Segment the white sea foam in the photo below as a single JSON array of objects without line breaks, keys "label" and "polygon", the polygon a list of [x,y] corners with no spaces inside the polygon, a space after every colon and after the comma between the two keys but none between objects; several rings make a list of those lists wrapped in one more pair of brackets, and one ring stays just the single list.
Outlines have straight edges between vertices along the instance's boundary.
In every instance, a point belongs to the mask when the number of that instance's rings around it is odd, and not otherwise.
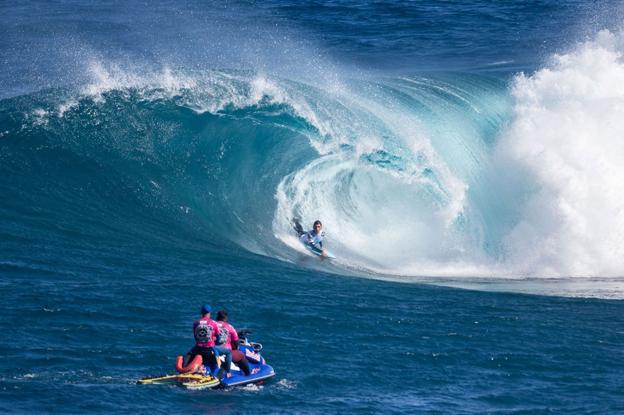
[{"label": "white sea foam", "polygon": [[49,112],[41,108],[37,108],[31,113],[32,121],[33,125],[39,126],[48,124],[49,118]]},{"label": "white sea foam", "polygon": [[297,385],[297,383],[291,380],[286,379],[282,379],[278,381],[277,384],[281,389],[289,390],[296,389]]},{"label": "white sea foam", "polygon": [[531,275],[624,276],[624,86],[624,35],[602,30],[595,39],[582,44],[569,53],[556,55],[548,66],[529,76],[519,74],[514,83],[512,92],[516,102],[513,121],[500,142],[498,156],[515,164],[518,171],[529,175],[536,189],[524,203],[522,218],[505,239],[510,265],[521,273]]}]

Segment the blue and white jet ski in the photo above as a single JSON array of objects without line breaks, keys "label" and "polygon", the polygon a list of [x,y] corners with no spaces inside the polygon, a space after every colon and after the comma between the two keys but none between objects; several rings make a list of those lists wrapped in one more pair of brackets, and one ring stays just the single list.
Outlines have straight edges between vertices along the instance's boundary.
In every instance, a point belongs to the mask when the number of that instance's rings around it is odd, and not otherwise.
[{"label": "blue and white jet ski", "polygon": [[150,385],[176,385],[191,389],[209,389],[219,387],[239,386],[248,384],[261,383],[275,375],[274,369],[267,363],[261,354],[262,344],[248,341],[247,335],[252,333],[248,330],[242,330],[238,332],[239,338],[238,350],[245,356],[251,373],[247,375],[233,362],[231,366],[231,374],[229,378],[225,375],[224,365],[225,357],[220,355],[220,365],[214,359],[210,362],[204,362],[201,355],[197,355],[190,361],[185,364],[183,355],[176,358],[176,369],[177,373],[143,378],[137,381],[138,384]]},{"label": "blue and white jet ski", "polygon": [[[244,329],[239,331],[238,330],[239,340],[238,350],[243,353],[249,363],[250,375],[245,375],[241,369],[234,363],[231,364],[231,377],[224,376],[224,370],[217,367],[211,368],[211,374],[216,377],[221,379],[221,386],[227,387],[234,386],[239,386],[254,383],[260,383],[269,378],[275,376],[275,372],[273,368],[267,364],[265,359],[260,353],[263,347],[261,343],[250,342],[246,336],[252,332]],[[223,367],[225,360],[225,356],[219,356]]]}]

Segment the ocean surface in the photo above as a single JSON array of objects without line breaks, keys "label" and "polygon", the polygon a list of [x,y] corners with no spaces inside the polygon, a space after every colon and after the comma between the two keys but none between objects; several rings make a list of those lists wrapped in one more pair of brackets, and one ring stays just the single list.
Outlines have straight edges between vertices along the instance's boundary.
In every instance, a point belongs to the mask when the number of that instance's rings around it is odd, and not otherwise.
[{"label": "ocean surface", "polygon": [[[91,2],[83,1],[0,1],[0,413],[251,413],[624,414],[624,9],[618,1],[309,1],[218,1]],[[234,327],[250,329],[277,375],[263,385],[210,392],[134,384],[139,378],[173,371],[174,359],[193,345],[191,326],[203,303],[228,310]],[[296,216],[309,227],[315,219],[323,220],[327,246],[338,259],[324,262],[305,253],[289,223]]]}]

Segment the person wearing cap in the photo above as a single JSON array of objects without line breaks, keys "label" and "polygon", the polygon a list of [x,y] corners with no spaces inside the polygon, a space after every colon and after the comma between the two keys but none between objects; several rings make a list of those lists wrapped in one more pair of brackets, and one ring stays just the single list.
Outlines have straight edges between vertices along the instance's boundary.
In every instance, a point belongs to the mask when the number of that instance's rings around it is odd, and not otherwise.
[{"label": "person wearing cap", "polygon": [[228,323],[228,314],[226,310],[219,310],[217,314],[217,318],[216,322],[219,327],[219,333],[217,337],[216,344],[220,353],[222,349],[226,349],[231,352],[232,361],[237,364],[243,373],[247,376],[251,374],[249,364],[244,354],[240,351],[238,349],[239,338],[237,332],[233,326]]},{"label": "person wearing cap", "polygon": [[216,360],[216,365],[219,366],[218,355],[214,347],[219,328],[215,321],[211,319],[211,313],[212,309],[210,305],[206,304],[201,307],[201,317],[193,323],[193,333],[196,343],[192,350],[188,353],[190,354],[189,361],[193,359],[197,355],[201,355],[205,365]]},{"label": "person wearing cap", "polygon": [[310,245],[313,249],[317,251],[323,256],[328,256],[323,246],[324,233],[322,231],[322,224],[320,220],[316,220],[313,225],[313,229],[300,235],[300,241],[305,244]]}]

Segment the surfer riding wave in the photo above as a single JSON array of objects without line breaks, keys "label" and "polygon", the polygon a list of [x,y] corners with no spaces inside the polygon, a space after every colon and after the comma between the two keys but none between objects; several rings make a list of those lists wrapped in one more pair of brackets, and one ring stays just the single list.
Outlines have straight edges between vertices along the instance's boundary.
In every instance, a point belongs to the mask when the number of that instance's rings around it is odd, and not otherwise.
[{"label": "surfer riding wave", "polygon": [[296,218],[292,220],[294,229],[296,231],[300,241],[305,247],[314,253],[323,257],[328,257],[329,255],[327,251],[323,246],[323,242],[325,235],[322,231],[322,224],[320,220],[316,220],[313,224],[312,229],[306,232],[301,224],[300,219]]}]

